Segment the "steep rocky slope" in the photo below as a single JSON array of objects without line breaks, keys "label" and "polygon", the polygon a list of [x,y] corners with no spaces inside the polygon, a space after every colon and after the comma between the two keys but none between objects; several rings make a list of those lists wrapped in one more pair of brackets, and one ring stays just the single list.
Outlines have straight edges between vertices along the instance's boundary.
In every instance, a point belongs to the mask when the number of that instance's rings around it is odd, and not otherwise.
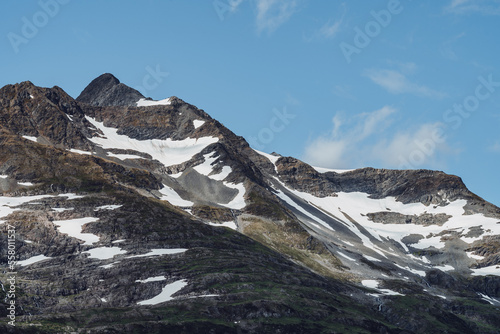
[{"label": "steep rocky slope", "polygon": [[92,81],[81,93],[76,100],[85,103],[95,106],[136,106],[136,102],[145,98],[140,92],[122,83],[115,77],[111,74],[107,73],[107,74],[102,75]]},{"label": "steep rocky slope", "polygon": [[[352,171],[321,170],[293,158],[259,152],[200,109],[174,96],[158,102],[146,98],[108,73],[92,81],[75,101],[60,88],[39,88],[28,82],[0,88],[0,210],[2,285],[0,310],[4,332],[65,332],[281,333],[495,333],[500,323],[500,245],[500,210],[469,191],[458,177],[435,171],[401,171],[366,168]],[[16,230],[17,280],[17,327],[7,325],[8,229]]]}]

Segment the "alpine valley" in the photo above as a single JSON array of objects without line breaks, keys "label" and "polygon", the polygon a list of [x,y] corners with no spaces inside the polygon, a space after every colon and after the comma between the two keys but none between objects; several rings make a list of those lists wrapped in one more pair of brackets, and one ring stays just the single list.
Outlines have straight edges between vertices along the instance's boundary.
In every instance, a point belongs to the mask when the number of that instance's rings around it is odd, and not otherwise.
[{"label": "alpine valley", "polygon": [[[44,88],[25,82],[0,88],[0,282],[0,333],[479,333],[500,333],[500,209],[469,191],[459,177],[431,170],[387,170],[383,169],[329,170],[314,167],[294,158],[254,151],[245,141],[202,110],[174,96],[157,102],[124,84],[110,74],[104,74],[92,81],[75,100],[58,87]],[[9,256],[15,254],[18,264],[9,263]]]}]

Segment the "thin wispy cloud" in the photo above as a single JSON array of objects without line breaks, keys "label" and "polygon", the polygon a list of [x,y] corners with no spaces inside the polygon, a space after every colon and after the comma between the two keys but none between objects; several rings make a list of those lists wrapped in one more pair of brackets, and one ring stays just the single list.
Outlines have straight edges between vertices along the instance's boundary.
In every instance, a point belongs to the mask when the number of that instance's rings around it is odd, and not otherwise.
[{"label": "thin wispy cloud", "polygon": [[456,60],[459,58],[454,50],[454,44],[460,39],[465,36],[464,32],[461,33],[455,36],[444,42],[441,48],[441,52],[442,56],[450,60]]},{"label": "thin wispy cloud", "polygon": [[[443,125],[439,123],[426,123],[416,127],[412,130],[394,131],[392,126],[397,110],[390,106],[384,106],[384,108],[345,119],[342,113],[338,113],[333,117],[331,130],[328,134],[315,138],[306,146],[303,156],[304,160],[313,165],[329,168],[356,168],[375,164],[385,168],[400,168],[409,158],[411,152],[422,150],[422,147],[429,147],[429,141]],[[438,167],[443,165],[441,158],[445,155],[454,153],[444,140],[438,143],[434,141],[432,150],[422,155],[421,165]]]},{"label": "thin wispy cloud", "polygon": [[392,137],[380,140],[371,148],[372,158],[377,158],[382,165],[397,168],[420,168],[425,166],[433,168],[444,168],[444,157],[447,155],[460,153],[456,150],[452,150],[442,137],[440,141],[435,141],[436,134],[441,132],[443,128],[443,124],[438,122],[434,123],[426,123],[420,125],[411,131],[398,131]]},{"label": "thin wispy cloud", "polygon": [[444,9],[445,12],[455,14],[462,15],[469,14],[492,15],[500,15],[500,1],[496,0],[452,0]]},{"label": "thin wispy cloud", "polygon": [[238,8],[244,1],[245,0],[229,0],[228,3],[231,12],[235,12]]},{"label": "thin wispy cloud", "polygon": [[308,42],[316,40],[331,39],[335,38],[342,29],[342,27],[346,13],[346,4],[342,3],[339,7],[339,12],[343,12],[341,16],[337,18],[333,18],[329,20],[325,23],[318,29],[311,34],[311,36],[305,38]]},{"label": "thin wispy cloud", "polygon": [[400,71],[383,69],[371,69],[364,72],[364,74],[376,84],[393,94],[402,94],[407,93],[422,97],[437,98],[442,98],[446,97],[446,94],[430,88],[424,85],[417,84],[412,82]]},{"label": "thin wispy cloud", "polygon": [[341,85],[335,85],[332,90],[333,94],[337,96],[342,98],[355,99],[355,96],[354,96],[352,87],[348,85],[343,84]]},{"label": "thin wispy cloud", "polygon": [[358,159],[361,158],[360,151],[364,145],[362,144],[365,139],[371,136],[376,132],[382,131],[392,122],[387,118],[397,110],[389,106],[385,106],[375,111],[358,115],[345,120],[342,112],[337,113],[332,119],[332,126],[331,131],[327,134],[316,138],[309,143],[304,152],[304,160],[314,165],[333,168],[350,168],[361,163]]},{"label": "thin wispy cloud", "polygon": [[256,19],[257,31],[260,33],[266,31],[271,34],[274,31],[280,26],[287,22],[295,12],[297,8],[298,2],[295,0],[257,0],[256,4],[257,6],[257,15]]},{"label": "thin wispy cloud", "polygon": [[328,21],[325,25],[321,27],[319,31],[320,35],[328,39],[335,37],[339,31],[343,20],[341,19],[332,22]]},{"label": "thin wispy cloud", "polygon": [[335,38],[341,30],[343,22],[343,18],[336,20],[330,20],[318,29],[307,35],[304,35],[304,40],[307,42],[319,41],[324,40],[330,40]]}]

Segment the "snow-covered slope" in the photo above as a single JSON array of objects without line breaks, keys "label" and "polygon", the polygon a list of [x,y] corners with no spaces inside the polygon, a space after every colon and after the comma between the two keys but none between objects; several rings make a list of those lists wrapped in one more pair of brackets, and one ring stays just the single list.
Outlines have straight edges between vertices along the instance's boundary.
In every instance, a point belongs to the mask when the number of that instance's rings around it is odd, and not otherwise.
[{"label": "snow-covered slope", "polygon": [[[19,269],[26,281],[27,299],[41,291],[49,312],[70,311],[66,308],[128,308],[133,317],[145,310],[180,305],[189,313],[205,303],[204,314],[240,321],[256,318],[279,319],[278,330],[288,330],[280,324],[307,318],[309,328],[339,330],[324,324],[336,323],[330,312],[334,308],[351,314],[347,305],[365,305],[364,315],[374,311],[396,327],[415,332],[415,323],[401,323],[398,317],[407,314],[399,309],[417,301],[432,302],[434,313],[465,317],[471,322],[471,312],[464,314],[463,297],[487,315],[480,320],[491,325],[497,320],[484,305],[498,306],[500,298],[500,209],[471,193],[458,177],[435,171],[404,171],[372,169],[343,170],[316,168],[294,158],[252,150],[246,141],[201,110],[175,97],[157,101],[149,100],[108,74],[94,80],[76,102],[59,88],[43,89],[28,83],[3,88],[0,97],[0,140],[0,229],[15,225],[19,246]],[[363,322],[363,331],[384,331]],[[319,327],[312,326],[320,319],[330,319]],[[423,315],[421,309],[411,309],[413,315]],[[55,294],[47,292],[56,285]]]}]

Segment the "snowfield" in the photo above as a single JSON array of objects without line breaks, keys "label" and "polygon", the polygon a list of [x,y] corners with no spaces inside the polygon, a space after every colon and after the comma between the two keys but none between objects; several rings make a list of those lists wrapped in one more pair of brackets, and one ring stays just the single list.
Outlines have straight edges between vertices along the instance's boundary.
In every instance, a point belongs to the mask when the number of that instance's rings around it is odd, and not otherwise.
[{"label": "snowfield", "polygon": [[195,155],[211,144],[218,142],[219,139],[214,137],[188,138],[183,140],[175,141],[169,138],[164,140],[157,139],[141,140],[133,139],[125,135],[121,135],[117,133],[117,129],[104,126],[102,122],[98,122],[88,116],[84,116],[93,126],[102,131],[105,136],[94,137],[89,140],[105,149],[116,149],[133,150],[151,155],[153,159],[157,160],[166,166],[180,164],[189,160]]},{"label": "snowfield", "polygon": [[195,129],[196,129],[202,126],[205,122],[204,120],[193,120],[193,125]]},{"label": "snowfield", "polygon": [[179,206],[185,207],[186,206],[193,206],[194,204],[193,202],[186,200],[182,199],[175,190],[165,185],[164,186],[164,187],[158,191],[162,194],[161,200],[165,200],[174,205]]},{"label": "snowfield", "polygon": [[170,105],[171,103],[170,98],[165,99],[157,101],[153,100],[147,100],[143,98],[140,99],[140,100],[136,102],[137,106],[140,107],[156,106],[161,105]]},{"label": "snowfield", "polygon": [[168,284],[164,287],[163,288],[161,293],[154,297],[150,299],[136,303],[139,305],[154,305],[169,301],[173,299],[175,299],[171,296],[176,293],[186,286],[187,286],[187,281],[185,280],[181,280]]},{"label": "snowfield", "polygon": [[101,260],[112,259],[115,255],[124,254],[128,252],[118,247],[98,247],[92,249],[88,251],[83,252],[83,254],[90,254],[88,258],[93,258]]},{"label": "snowfield", "polygon": [[[369,194],[358,192],[347,193],[341,192],[334,196],[320,198],[307,193],[288,188],[287,190],[338,219],[351,228],[360,238],[367,247],[373,248],[371,241],[351,222],[346,218],[345,213],[364,227],[372,237],[382,241],[387,238],[397,241],[407,250],[406,246],[401,240],[406,236],[412,234],[419,234],[424,237],[410,246],[420,249],[432,248],[441,249],[446,245],[440,236],[436,236],[444,231],[454,230],[466,234],[472,227],[481,226],[484,231],[480,236],[461,239],[470,244],[477,240],[481,240],[483,236],[500,234],[500,225],[498,219],[486,217],[482,214],[466,215],[463,208],[466,204],[466,200],[457,200],[445,206],[426,206],[421,203],[413,203],[407,204],[397,201],[395,197],[388,197],[381,199],[370,199]],[[405,215],[439,214],[443,213],[452,217],[441,226],[437,225],[430,225],[426,226],[414,224],[387,224],[377,223],[369,220],[367,213],[395,212]],[[323,225],[327,224],[313,216],[311,218]],[[277,195],[289,203],[290,199],[285,199],[283,193]],[[310,217],[312,214],[307,213]]]},{"label": "snowfield", "polygon": [[[69,193],[66,194],[60,194],[55,196],[51,195],[44,195],[26,196],[14,197],[0,196],[0,219],[5,217],[16,211],[20,210],[18,206],[31,202],[38,201],[45,198],[56,197],[67,197],[67,199],[72,199],[84,197]],[[0,225],[6,221],[0,220]],[[7,176],[3,177],[1,178],[7,178]]]},{"label": "snowfield", "polygon": [[173,249],[151,249],[151,251],[145,254],[137,255],[130,256],[126,257],[127,259],[134,258],[146,257],[155,256],[167,255],[183,253],[189,249],[179,248],[175,248]]},{"label": "snowfield", "polygon": [[84,245],[89,245],[99,241],[99,236],[91,233],[83,233],[82,228],[85,224],[98,221],[100,219],[93,217],[86,217],[80,218],[67,220],[53,221],[53,223],[57,226],[59,231],[66,234],[71,237],[79,239],[84,241]]},{"label": "snowfield", "polygon": [[199,173],[208,177],[214,180],[223,181],[232,171],[231,167],[227,166],[223,166],[221,173],[209,175],[213,172],[213,165],[218,158],[214,156],[218,153],[214,152],[203,155],[204,162],[192,168]]},{"label": "snowfield", "polygon": [[34,256],[25,260],[19,261],[16,263],[21,266],[26,266],[32,264],[37,263],[42,261],[51,259],[51,257],[48,257],[42,254],[43,255],[40,255]]}]

